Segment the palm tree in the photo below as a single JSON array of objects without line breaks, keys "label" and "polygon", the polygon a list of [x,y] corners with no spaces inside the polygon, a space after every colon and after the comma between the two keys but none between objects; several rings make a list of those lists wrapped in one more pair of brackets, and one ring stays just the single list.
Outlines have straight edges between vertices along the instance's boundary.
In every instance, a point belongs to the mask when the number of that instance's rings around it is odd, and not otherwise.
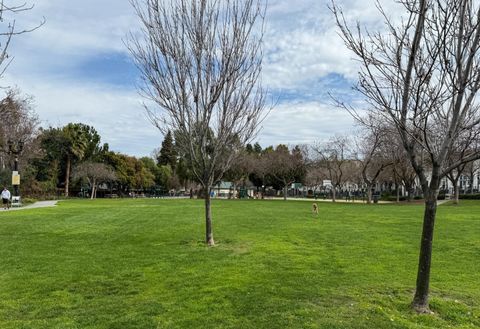
[{"label": "palm tree", "polygon": [[70,123],[62,129],[65,139],[66,170],[65,181],[65,196],[68,197],[69,195],[69,190],[72,161],[81,161],[84,157],[86,152],[89,145],[88,132],[90,127],[79,123]]}]

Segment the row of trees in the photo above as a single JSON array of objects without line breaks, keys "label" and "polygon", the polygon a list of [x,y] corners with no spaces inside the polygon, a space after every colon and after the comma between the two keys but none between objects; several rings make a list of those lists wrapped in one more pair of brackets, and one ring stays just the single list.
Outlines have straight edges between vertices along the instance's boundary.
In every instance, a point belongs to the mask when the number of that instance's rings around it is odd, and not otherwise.
[{"label": "row of trees", "polygon": [[[178,133],[167,132],[160,148],[154,151],[152,156],[139,159],[110,151],[107,144],[101,145],[99,135],[94,128],[83,124],[71,124],[57,128],[38,128],[38,119],[32,108],[32,98],[21,94],[18,90],[10,90],[0,105],[4,120],[0,124],[0,162],[5,181],[8,181],[8,174],[13,158],[8,155],[7,140],[23,140],[25,150],[20,158],[23,171],[23,192],[33,196],[62,193],[68,197],[72,178],[76,187],[81,183],[88,185],[93,198],[99,184],[108,182],[111,189],[120,194],[127,194],[133,190],[149,190],[156,188],[165,191],[196,188],[199,183],[191,169],[191,165],[174,138]],[[351,189],[364,190],[370,204],[373,192],[379,186],[394,186],[399,197],[401,186],[410,199],[418,181],[417,176],[393,128],[370,119],[368,128],[360,129],[355,136],[334,136],[328,142],[297,146],[290,149],[285,145],[271,146],[264,149],[258,144],[247,144],[245,148],[240,148],[236,158],[222,178],[238,185],[252,183],[263,196],[265,186],[280,191],[286,199],[288,187],[293,183],[302,183],[312,189],[315,194],[327,180],[331,185],[330,191],[335,202],[337,191]],[[458,199],[458,182],[461,175],[475,176],[479,170],[475,162],[469,162],[455,168],[446,176],[452,181]],[[469,150],[467,142],[458,146],[459,156]]]},{"label": "row of trees", "polygon": [[22,174],[22,194],[26,196],[39,197],[56,196],[62,194],[67,197],[72,195],[72,183],[76,195],[83,186],[88,186],[92,199],[96,196],[99,184],[108,186],[110,191],[126,195],[132,191],[145,191],[159,185],[166,186],[166,182],[170,177],[169,173],[163,172],[153,159],[146,157],[139,159],[134,157],[109,150],[108,144],[101,144],[101,137],[93,127],[80,123],[71,123],[61,127],[55,127],[43,128],[39,127],[39,121],[32,107],[31,97],[25,97],[17,90],[12,90],[4,100],[0,102],[0,109],[3,119],[0,123],[0,180],[5,186],[9,183],[13,166],[14,156],[9,152],[8,141],[21,142],[23,149],[19,157],[19,164]]},{"label": "row of trees", "polygon": [[[245,184],[246,179],[257,188],[272,187],[276,190],[283,190],[283,196],[287,197],[287,189],[293,183],[301,183],[309,189],[312,194],[316,194],[320,189],[329,191],[334,202],[339,191],[348,191],[357,194],[361,193],[368,203],[372,203],[372,194],[381,192],[396,193],[397,202],[404,199],[411,201],[416,193],[421,193],[418,178],[414,169],[411,165],[407,154],[403,149],[399,138],[392,129],[384,125],[376,126],[372,125],[367,129],[360,129],[355,135],[349,136],[337,135],[325,142],[319,142],[313,145],[306,145],[296,146],[291,149],[284,145],[279,145],[275,148],[271,146],[264,149],[258,144],[252,145],[248,144],[232,167],[225,175],[225,179],[231,181],[235,184]],[[476,161],[470,161],[460,168],[455,168],[446,176],[451,182],[454,192],[454,202],[458,204],[459,190],[459,179],[462,175],[468,177],[470,182],[469,193],[475,192],[473,182],[480,172]],[[424,158],[425,165],[428,169],[428,159]]]}]

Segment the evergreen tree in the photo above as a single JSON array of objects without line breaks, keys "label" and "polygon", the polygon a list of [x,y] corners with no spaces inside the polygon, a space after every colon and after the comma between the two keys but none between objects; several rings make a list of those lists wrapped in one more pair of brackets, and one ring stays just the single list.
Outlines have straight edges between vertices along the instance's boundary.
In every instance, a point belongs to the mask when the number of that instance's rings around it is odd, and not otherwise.
[{"label": "evergreen tree", "polygon": [[256,143],[255,143],[253,147],[254,153],[259,154],[263,153],[262,152],[262,148],[258,142]]},{"label": "evergreen tree", "polygon": [[175,170],[177,162],[177,153],[175,149],[175,145],[174,144],[172,135],[170,131],[168,131],[162,143],[162,146],[159,154],[157,158],[157,164],[160,166],[170,165],[170,167],[174,170]]}]

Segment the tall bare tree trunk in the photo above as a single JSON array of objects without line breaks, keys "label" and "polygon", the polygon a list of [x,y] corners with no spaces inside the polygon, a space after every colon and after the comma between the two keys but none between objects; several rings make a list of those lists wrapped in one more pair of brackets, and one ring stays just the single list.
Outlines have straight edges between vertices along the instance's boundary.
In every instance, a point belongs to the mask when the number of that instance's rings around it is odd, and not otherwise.
[{"label": "tall bare tree trunk", "polygon": [[458,181],[456,181],[453,183],[454,187],[454,199],[453,203],[457,205],[459,204],[459,190]]},{"label": "tall bare tree trunk", "polygon": [[420,250],[416,287],[416,290],[413,302],[413,306],[416,311],[420,313],[430,313],[428,305],[429,293],[430,272],[431,264],[432,247],[434,232],[434,228],[437,206],[437,200],[438,192],[433,192],[433,191],[426,195],[423,227]]},{"label": "tall bare tree trunk", "polygon": [[400,201],[400,189],[397,183],[396,186],[396,202],[399,203]]},{"label": "tall bare tree trunk", "polygon": [[91,200],[93,200],[96,196],[96,181],[94,180],[92,185]]},{"label": "tall bare tree trunk", "polygon": [[469,185],[470,194],[474,194],[474,172],[471,172],[469,177],[470,187]]},{"label": "tall bare tree trunk", "polygon": [[215,245],[213,235],[212,224],[211,207],[211,203],[210,188],[205,188],[206,192],[205,201],[205,206],[206,226],[206,242],[208,246],[213,246]]},{"label": "tall bare tree trunk", "polygon": [[288,187],[289,186],[285,185],[283,190],[284,198],[285,202],[287,199]]},{"label": "tall bare tree trunk", "polygon": [[336,202],[336,189],[334,186],[332,189],[332,202]]},{"label": "tall bare tree trunk", "polygon": [[410,202],[413,200],[413,191],[412,191],[413,189],[411,185],[409,184],[407,185],[406,183],[405,187],[407,194],[407,201]]},{"label": "tall bare tree trunk", "polygon": [[70,179],[71,163],[71,159],[70,155],[67,155],[66,173],[65,178],[65,197],[68,197],[69,195],[69,187]]},{"label": "tall bare tree trunk", "polygon": [[367,190],[367,204],[371,204],[372,202],[372,189],[370,185],[368,185]]}]

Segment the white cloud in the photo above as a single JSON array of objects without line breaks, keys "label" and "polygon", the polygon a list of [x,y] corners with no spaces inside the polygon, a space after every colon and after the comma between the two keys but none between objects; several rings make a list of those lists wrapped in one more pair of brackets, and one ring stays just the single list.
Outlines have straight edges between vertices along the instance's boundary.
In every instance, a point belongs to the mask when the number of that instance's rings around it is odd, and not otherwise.
[{"label": "white cloud", "polygon": [[37,2],[33,10],[21,13],[16,19],[20,28],[29,28],[39,23],[44,16],[47,20],[42,27],[34,32],[18,36],[14,39],[10,51],[16,58],[12,70],[19,74],[28,74],[32,68],[39,74],[64,67],[66,69],[81,61],[103,53],[122,52],[126,53],[123,41],[128,32],[138,26],[138,21],[128,0],[113,0],[95,1],[90,0],[76,1],[53,0]]},{"label": "white cloud", "polygon": [[[306,0],[300,1],[274,0],[270,2],[266,39],[265,44],[266,55],[265,68],[265,80],[270,87],[296,89],[308,87],[315,80],[333,73],[339,74],[351,79],[355,79],[358,68],[358,63],[352,60],[352,53],[347,49],[339,35],[333,15],[328,6],[330,1]],[[353,23],[358,19],[367,26],[376,29],[382,29],[382,18],[375,6],[374,1],[363,1],[348,0],[337,2],[343,8],[347,20]],[[391,1],[380,1],[387,11],[391,11],[399,5]]]},{"label": "white cloud", "polygon": [[350,115],[346,112],[324,103],[316,102],[302,102],[295,101],[284,103],[275,108],[273,113],[266,120],[259,136],[262,146],[275,145],[280,143],[289,145],[304,144],[310,144],[319,141],[325,140],[336,134],[346,134],[352,130],[353,120]]},{"label": "white cloud", "polygon": [[103,142],[108,142],[112,150],[125,152],[134,155],[149,155],[154,148],[160,145],[162,138],[160,132],[150,123],[142,106],[142,98],[133,90],[118,88],[103,84],[75,84],[70,81],[55,80],[47,81],[31,80],[27,81],[20,81],[21,90],[35,96],[37,111],[41,118],[44,126],[61,126],[71,122],[80,122],[94,126],[101,136]]},{"label": "white cloud", "polygon": [[[138,26],[138,21],[128,0],[90,0],[76,1],[54,0],[38,0],[34,10],[20,15],[17,20],[23,27],[34,26],[44,15],[48,21],[42,28],[32,33],[15,37],[11,50],[15,60],[2,84],[18,85],[24,92],[36,96],[37,112],[44,121],[54,125],[75,121],[81,121],[95,126],[113,149],[137,155],[146,155],[160,143],[161,136],[146,118],[135,90],[109,83],[98,83],[98,76],[87,77],[74,69],[101,55],[116,53],[127,53],[122,41],[128,32]],[[311,142],[348,129],[352,126],[352,120],[347,114],[325,104],[329,100],[312,98],[321,84],[312,83],[333,73],[355,78],[356,64],[351,59],[351,55],[338,36],[332,15],[327,7],[328,1],[308,0],[270,0],[265,48],[264,82],[269,89],[295,92],[295,97],[282,100],[266,122],[260,136],[262,144]],[[359,18],[368,25],[379,25],[379,16],[373,1],[359,1],[350,0],[342,2],[349,19]],[[394,1],[384,1],[388,6]]]}]

